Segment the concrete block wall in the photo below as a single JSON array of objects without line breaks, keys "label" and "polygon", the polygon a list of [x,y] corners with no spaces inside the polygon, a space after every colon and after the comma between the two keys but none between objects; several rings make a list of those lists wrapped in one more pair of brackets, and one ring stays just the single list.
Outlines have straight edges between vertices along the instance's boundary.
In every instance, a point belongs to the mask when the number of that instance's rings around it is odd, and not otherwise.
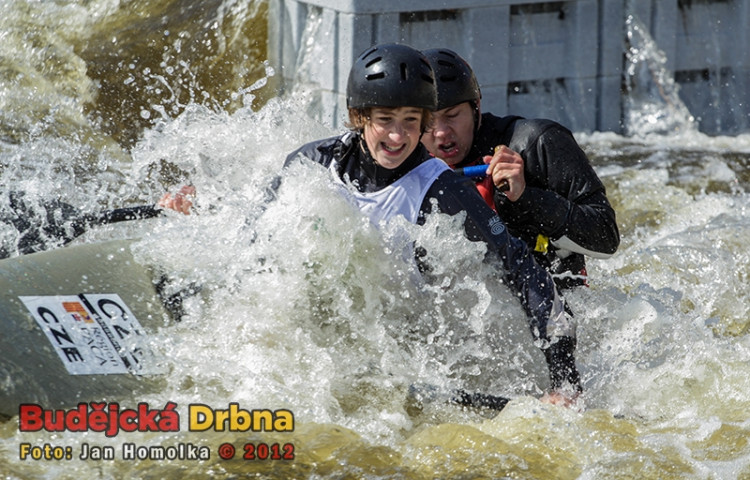
[{"label": "concrete block wall", "polygon": [[[731,109],[717,108],[717,102],[730,103],[730,99],[747,98],[750,67],[747,32],[750,0],[574,0],[552,1],[524,0],[380,0],[269,0],[269,59],[281,77],[283,89],[302,83],[311,90],[308,112],[326,124],[341,126],[346,119],[345,92],[349,68],[357,55],[374,43],[401,42],[419,49],[446,47],[456,51],[472,64],[483,89],[482,109],[499,115],[510,114],[554,119],[575,131],[623,131],[623,77],[626,31],[625,16],[633,11],[647,24],[660,48],[665,51],[690,111],[703,122],[721,129],[747,127],[748,104]],[[709,81],[712,74],[717,78],[716,87]]]},{"label": "concrete block wall", "polygon": [[622,59],[624,32],[622,1],[580,0],[563,2],[525,3],[518,2],[509,9],[510,17],[506,27],[508,33],[506,42],[498,45],[495,50],[502,50],[505,43],[508,47],[502,68],[508,69],[507,83],[488,85],[494,101],[490,106],[490,111],[501,113],[512,113],[524,116],[551,118],[576,131],[589,130],[619,130],[621,117],[619,94],[622,74]]},{"label": "concrete block wall", "polygon": [[711,134],[734,134],[750,130],[750,15],[750,0],[631,0],[630,9],[648,28],[652,37],[667,58],[667,67],[679,86],[680,98],[698,121],[701,131]]}]

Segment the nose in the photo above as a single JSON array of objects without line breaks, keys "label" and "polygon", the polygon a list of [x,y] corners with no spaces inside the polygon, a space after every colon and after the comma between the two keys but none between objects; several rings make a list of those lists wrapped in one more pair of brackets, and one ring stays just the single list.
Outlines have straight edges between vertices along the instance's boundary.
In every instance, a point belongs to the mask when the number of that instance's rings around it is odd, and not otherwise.
[{"label": "nose", "polygon": [[406,127],[405,127],[404,123],[400,122],[394,122],[394,124],[390,131],[389,136],[394,139],[400,139],[404,137],[408,136],[408,132]]},{"label": "nose", "polygon": [[435,137],[442,137],[446,136],[448,132],[449,126],[448,122],[443,119],[436,116],[433,120],[431,127],[428,132],[432,134]]}]

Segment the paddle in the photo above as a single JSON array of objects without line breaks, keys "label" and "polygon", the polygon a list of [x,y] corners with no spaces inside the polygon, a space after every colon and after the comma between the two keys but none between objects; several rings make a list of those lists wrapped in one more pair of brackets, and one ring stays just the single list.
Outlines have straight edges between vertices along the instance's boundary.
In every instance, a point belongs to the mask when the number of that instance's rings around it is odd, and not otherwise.
[{"label": "paddle", "polygon": [[140,206],[128,207],[109,210],[95,214],[85,214],[74,220],[73,224],[79,225],[83,228],[121,222],[155,217],[161,214],[162,209],[154,205],[142,205]]},{"label": "paddle", "polygon": [[491,395],[477,392],[468,392],[461,389],[453,390],[453,396],[450,401],[453,403],[464,406],[484,408],[500,411],[510,402],[510,399],[504,397]]},{"label": "paddle", "polygon": [[440,401],[468,407],[479,408],[485,408],[500,411],[509,403],[510,399],[504,397],[481,393],[473,392],[468,392],[462,389],[455,389],[448,391],[437,386],[428,384],[412,384],[409,388],[409,396],[421,403]]},{"label": "paddle", "polygon": [[486,176],[488,165],[484,164],[482,165],[469,166],[461,168],[457,168],[453,171],[458,174],[474,178],[481,178]]},{"label": "paddle", "polygon": [[[483,178],[486,176],[486,172],[488,165],[484,164],[483,165],[467,166],[469,167],[458,168],[454,170],[457,174],[462,175],[473,178]],[[503,192],[508,191],[510,187],[506,179],[498,188],[497,186],[498,191]]]}]

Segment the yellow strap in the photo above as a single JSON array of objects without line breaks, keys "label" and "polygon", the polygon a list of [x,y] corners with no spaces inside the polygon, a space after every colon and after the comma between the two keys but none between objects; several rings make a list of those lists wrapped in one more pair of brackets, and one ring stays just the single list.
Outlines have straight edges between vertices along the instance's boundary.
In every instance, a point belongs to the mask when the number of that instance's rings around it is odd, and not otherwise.
[{"label": "yellow strap", "polygon": [[545,253],[547,253],[549,244],[549,239],[548,237],[541,234],[538,234],[536,241],[536,244],[534,250],[538,252]]}]

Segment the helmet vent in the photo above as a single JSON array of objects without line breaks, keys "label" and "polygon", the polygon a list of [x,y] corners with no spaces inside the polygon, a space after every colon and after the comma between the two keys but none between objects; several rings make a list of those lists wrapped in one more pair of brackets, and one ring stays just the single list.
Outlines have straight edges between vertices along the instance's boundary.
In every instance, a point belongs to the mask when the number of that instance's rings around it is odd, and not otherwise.
[{"label": "helmet vent", "polygon": [[365,68],[369,68],[370,67],[374,64],[379,62],[382,60],[382,56],[379,56],[374,58],[365,64]]},{"label": "helmet vent", "polygon": [[347,86],[347,108],[366,108],[376,106],[390,108],[408,106],[434,110],[437,102],[435,79],[430,63],[421,52],[407,45],[393,44],[384,44],[367,50],[355,60],[350,71]]},{"label": "helmet vent", "polygon": [[376,51],[377,51],[377,48],[371,48],[366,52],[361,55],[362,59],[366,58],[372,54]]}]

